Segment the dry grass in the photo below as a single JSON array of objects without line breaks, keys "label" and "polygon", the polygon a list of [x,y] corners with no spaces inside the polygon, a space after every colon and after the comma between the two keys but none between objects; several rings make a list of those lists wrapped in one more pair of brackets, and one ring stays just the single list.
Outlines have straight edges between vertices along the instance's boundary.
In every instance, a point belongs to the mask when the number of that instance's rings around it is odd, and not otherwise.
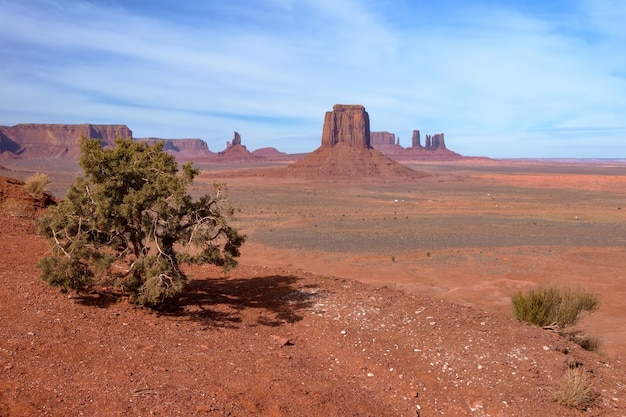
[{"label": "dry grass", "polygon": [[575,368],[571,368],[567,370],[559,387],[553,393],[555,400],[560,404],[572,408],[576,408],[583,409],[589,407],[593,402],[595,398],[592,388],[592,383],[590,374],[579,367]]},{"label": "dry grass", "polygon": [[27,178],[25,182],[24,187],[28,193],[32,196],[36,198],[41,198],[44,194],[48,192],[48,187],[51,181],[48,175],[43,173],[37,173]]},{"label": "dry grass", "polygon": [[598,336],[589,335],[585,335],[577,333],[570,334],[568,338],[580,346],[585,350],[601,354],[603,353],[602,345],[603,345],[602,339]]},{"label": "dry grass", "polygon": [[20,199],[12,198],[8,198],[0,201],[0,210],[10,214],[11,216],[25,218],[32,218],[35,212],[32,204]]},{"label": "dry grass", "polygon": [[599,307],[599,299],[593,294],[588,293],[581,290],[565,289],[553,286],[532,289],[526,293],[518,292],[512,295],[512,300],[514,315],[517,319],[542,327],[558,328],[561,329],[577,323],[580,318],[580,314],[584,311],[593,312]]}]

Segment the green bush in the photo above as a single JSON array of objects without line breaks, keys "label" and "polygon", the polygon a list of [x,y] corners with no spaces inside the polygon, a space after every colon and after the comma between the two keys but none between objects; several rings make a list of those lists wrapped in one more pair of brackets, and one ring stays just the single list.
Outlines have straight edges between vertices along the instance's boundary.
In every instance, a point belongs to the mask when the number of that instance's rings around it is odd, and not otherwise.
[{"label": "green bush", "polygon": [[526,293],[516,292],[512,297],[512,301],[514,316],[518,319],[542,327],[551,327],[561,329],[577,323],[580,318],[580,314],[584,311],[593,312],[599,307],[599,299],[594,295],[581,290],[565,289],[552,286],[532,289]]},{"label": "green bush", "polygon": [[180,172],[174,157],[163,151],[163,144],[148,145],[131,140],[117,139],[114,148],[102,148],[99,140],[82,138],[79,163],[85,173],[70,186],[64,201],[48,210],[40,221],[39,231],[50,239],[54,249],[38,263],[45,281],[64,290],[86,290],[95,285],[113,285],[130,294],[134,302],[153,307],[176,296],[184,286],[186,278],[181,268],[182,264],[214,264],[228,269],[236,266],[240,247],[246,238],[229,224],[235,210],[228,205],[225,184],[215,184],[212,192],[193,200],[186,190],[200,171],[185,163]]}]

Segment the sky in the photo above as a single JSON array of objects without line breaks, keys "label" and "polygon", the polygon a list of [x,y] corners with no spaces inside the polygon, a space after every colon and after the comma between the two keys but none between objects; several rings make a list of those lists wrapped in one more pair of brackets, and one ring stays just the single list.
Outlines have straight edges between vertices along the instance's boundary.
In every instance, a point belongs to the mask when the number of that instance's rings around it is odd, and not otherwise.
[{"label": "sky", "polygon": [[0,125],[11,126],[19,123],[104,124],[127,124],[135,137],[202,138],[213,152],[222,151],[236,130],[249,150],[270,147],[289,153],[310,152],[320,146],[324,115],[335,104],[362,104],[369,114],[371,130],[394,132],[404,147],[410,146],[412,130],[419,129],[422,136],[444,132],[447,148],[464,155],[498,158],[626,158],[626,1],[617,0],[299,0],[0,0]]}]

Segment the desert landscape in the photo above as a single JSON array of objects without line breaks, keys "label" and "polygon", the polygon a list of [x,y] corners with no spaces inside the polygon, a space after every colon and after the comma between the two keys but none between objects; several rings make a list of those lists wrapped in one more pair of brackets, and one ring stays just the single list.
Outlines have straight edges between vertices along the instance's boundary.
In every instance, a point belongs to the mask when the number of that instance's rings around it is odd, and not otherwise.
[{"label": "desert landscape", "polygon": [[[199,193],[215,181],[228,183],[230,200],[237,208],[237,225],[247,236],[238,268],[227,273],[213,267],[189,267],[191,281],[177,303],[157,310],[138,308],[105,289],[88,294],[63,294],[39,280],[36,262],[50,247],[35,231],[34,219],[44,208],[24,190],[20,182],[39,170],[52,178],[51,190],[60,198],[79,170],[69,158],[5,158],[1,160],[0,301],[0,416],[120,416],[125,415],[197,416],[626,416],[625,324],[626,320],[626,164],[622,161],[518,161],[444,156],[437,158],[407,156],[398,162],[339,143],[323,143],[321,148],[306,156],[220,161],[199,159],[195,164],[203,171],[190,192]],[[601,353],[590,352],[557,334],[513,319],[510,297],[514,292],[546,284],[576,287],[598,295],[600,310],[588,315],[576,326],[582,333],[602,338]],[[553,397],[567,370],[580,368],[591,376],[594,401],[582,408],[569,408],[557,403]]]}]

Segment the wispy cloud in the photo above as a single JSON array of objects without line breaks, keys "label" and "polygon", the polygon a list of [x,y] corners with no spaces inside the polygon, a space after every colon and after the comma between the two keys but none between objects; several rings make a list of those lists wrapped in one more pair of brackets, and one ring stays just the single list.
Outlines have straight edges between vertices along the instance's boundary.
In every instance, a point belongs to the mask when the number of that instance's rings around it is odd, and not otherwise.
[{"label": "wispy cloud", "polygon": [[337,103],[365,104],[374,130],[395,131],[407,145],[412,128],[431,133],[445,132],[449,147],[462,154],[501,157],[606,157],[625,156],[626,60],[621,47],[626,39],[626,7],[619,1],[557,2],[558,8],[539,2],[461,2],[422,2],[374,0],[276,0],[263,2],[240,0],[225,2],[203,1],[183,4],[173,0],[137,1],[69,0],[63,2],[0,0],[0,52],[5,59],[0,69],[1,88],[0,125],[27,122],[68,123],[127,123],[136,136],[203,137],[213,150],[221,150],[236,129],[250,149],[271,145],[288,152],[310,151],[319,146],[324,112]]}]

